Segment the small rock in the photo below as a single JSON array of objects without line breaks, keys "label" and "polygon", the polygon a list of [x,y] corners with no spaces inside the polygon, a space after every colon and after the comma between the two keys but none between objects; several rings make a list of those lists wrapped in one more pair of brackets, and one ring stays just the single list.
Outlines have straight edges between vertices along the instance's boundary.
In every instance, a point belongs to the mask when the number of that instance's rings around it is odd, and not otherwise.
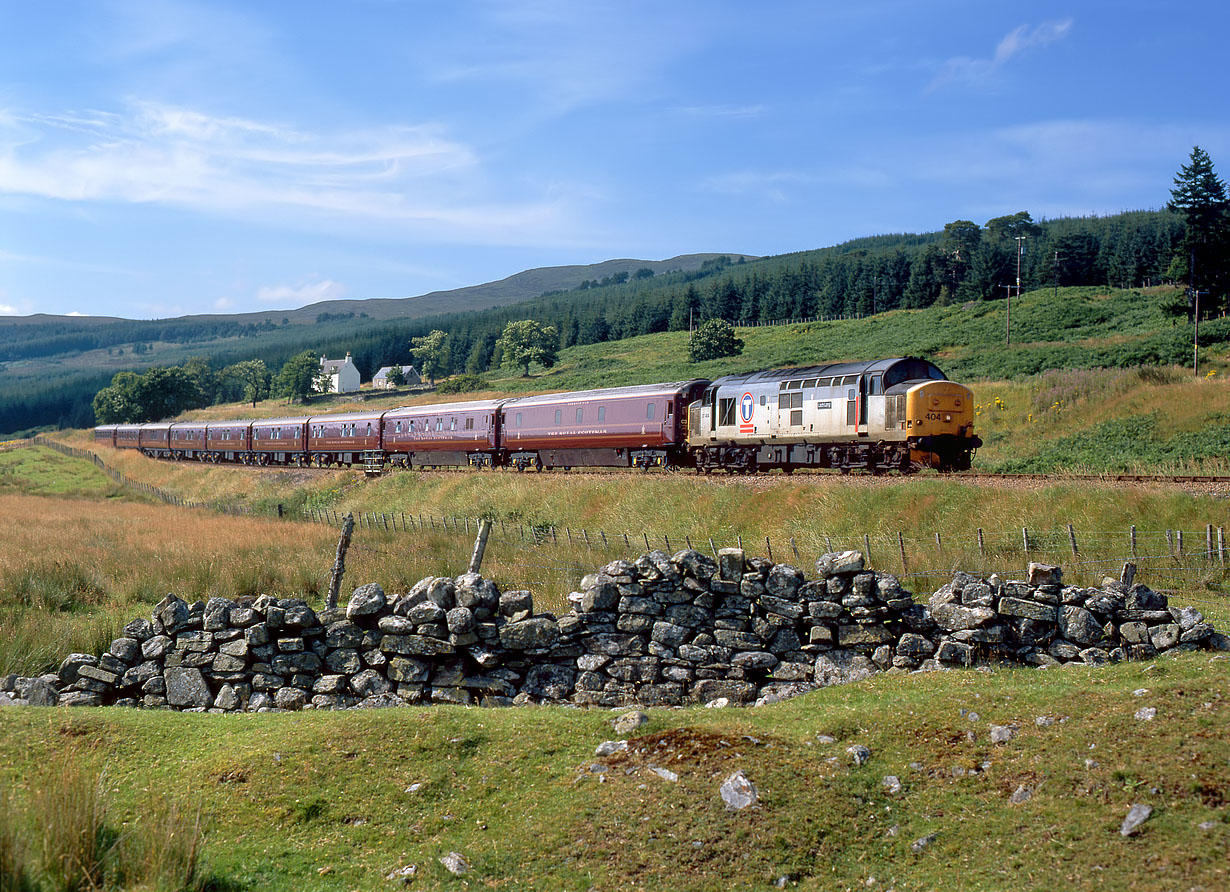
[{"label": "small rock", "polygon": [[706,708],[725,708],[731,705],[730,699],[725,697],[720,697],[705,703]]},{"label": "small rock", "polygon": [[894,795],[899,794],[902,789],[901,782],[897,776],[890,775],[884,777],[882,783],[889,794]]},{"label": "small rock", "polygon": [[1150,689],[1145,688],[1141,688],[1133,691],[1131,696],[1137,697],[1141,697],[1149,693],[1150,693]]},{"label": "small rock", "polygon": [[915,840],[911,845],[911,851],[917,854],[921,852],[933,842],[937,837],[938,833],[933,833]]},{"label": "small rock", "polygon": [[470,866],[467,860],[460,854],[456,852],[451,852],[439,859],[440,863],[452,874],[458,876],[463,875],[470,871]]},{"label": "small rock", "polygon": [[738,770],[726,778],[721,785],[720,792],[728,810],[740,810],[756,803],[758,799],[758,792],[755,786],[746,776],[742,770]]},{"label": "small rock", "polygon": [[1134,715],[1135,719],[1139,721],[1152,721],[1155,717],[1157,713],[1157,709],[1154,707],[1143,707],[1136,711]]},{"label": "small rock", "polygon": [[856,744],[847,748],[846,753],[850,755],[852,760],[856,766],[862,766],[870,759],[872,754],[869,748],[860,744]]},{"label": "small rock", "polygon": [[416,782],[411,784],[406,788],[404,792],[409,793],[415,793],[419,791],[425,785],[421,782]]},{"label": "small rock", "polygon": [[821,734],[816,736],[816,742],[820,744],[829,744],[836,743],[836,738],[829,735]]},{"label": "small rock", "polygon": [[1086,758],[1084,761],[1084,767],[1088,770],[1096,769],[1099,765],[1099,763],[1092,759]]},{"label": "small rock", "polygon": [[648,722],[648,717],[645,713],[638,710],[634,710],[620,715],[613,720],[613,727],[616,734],[623,735],[629,734],[636,730]]},{"label": "small rock", "polygon": [[977,723],[976,722],[980,721],[980,717],[978,713],[971,711],[966,714],[966,718],[971,722]]},{"label": "small rock", "polygon": [[990,738],[992,744],[1002,744],[1006,743],[1014,737],[1014,729],[1010,726],[991,725]]},{"label": "small rock", "polygon": [[1215,830],[1219,823],[1215,821],[1204,821],[1197,825],[1199,830],[1206,831]]},{"label": "small rock", "polygon": [[1035,718],[1035,725],[1039,727],[1051,727],[1054,723],[1054,719],[1050,716],[1039,716]]},{"label": "small rock", "polygon": [[664,780],[674,783],[678,782],[679,778],[678,774],[665,768],[657,767],[651,767],[652,771]]},{"label": "small rock", "polygon": [[598,746],[595,751],[595,755],[599,757],[604,757],[628,750],[628,744],[627,740],[613,741],[605,741]]},{"label": "small rock", "polygon": [[1129,837],[1135,835],[1139,829],[1151,816],[1154,808],[1146,804],[1133,804],[1120,829],[1120,834],[1125,837]]},{"label": "small rock", "polygon": [[1032,788],[1024,784],[1020,784],[1011,795],[1009,800],[1011,804],[1017,805],[1022,804],[1028,801],[1032,798],[1033,792]]},{"label": "small rock", "polygon": [[399,881],[408,886],[417,873],[417,865],[410,864],[392,871],[385,876],[386,880],[393,881]]}]

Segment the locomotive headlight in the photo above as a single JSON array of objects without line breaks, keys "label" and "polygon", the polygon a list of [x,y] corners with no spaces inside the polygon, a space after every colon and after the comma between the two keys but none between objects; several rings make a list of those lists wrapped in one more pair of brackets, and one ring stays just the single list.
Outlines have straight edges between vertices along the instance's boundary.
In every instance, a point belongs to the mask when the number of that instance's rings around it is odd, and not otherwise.
[{"label": "locomotive headlight", "polygon": [[944,417],[945,422],[951,422],[952,418],[951,414],[945,414]]}]

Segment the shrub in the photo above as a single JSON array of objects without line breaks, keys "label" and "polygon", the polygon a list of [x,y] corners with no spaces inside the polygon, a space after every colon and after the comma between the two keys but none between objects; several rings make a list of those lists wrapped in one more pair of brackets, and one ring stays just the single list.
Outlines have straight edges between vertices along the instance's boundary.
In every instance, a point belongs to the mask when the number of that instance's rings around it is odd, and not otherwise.
[{"label": "shrub", "polygon": [[486,387],[486,381],[482,376],[471,374],[463,374],[448,379],[440,383],[435,390],[440,393],[467,393],[482,390]]}]

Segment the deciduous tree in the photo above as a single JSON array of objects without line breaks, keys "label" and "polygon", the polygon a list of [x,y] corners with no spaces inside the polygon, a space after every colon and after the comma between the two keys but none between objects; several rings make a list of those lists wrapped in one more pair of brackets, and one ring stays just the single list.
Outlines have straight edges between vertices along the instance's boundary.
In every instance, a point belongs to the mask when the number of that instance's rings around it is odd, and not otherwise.
[{"label": "deciduous tree", "polygon": [[712,319],[697,327],[690,340],[688,350],[690,361],[697,362],[741,354],[745,343],[735,336],[735,328],[728,322],[721,319]]},{"label": "deciduous tree", "polygon": [[543,326],[536,321],[527,319],[508,323],[496,344],[501,354],[503,366],[510,369],[522,369],[522,377],[528,376],[530,364],[536,363],[550,369],[555,364],[558,348],[558,334],[554,326]]},{"label": "deciduous tree", "polygon": [[447,335],[444,331],[436,329],[424,336],[412,338],[410,344],[410,351],[415,360],[418,369],[421,376],[428,379],[430,384],[434,386],[437,376],[447,371],[446,365],[448,354],[445,343]]}]

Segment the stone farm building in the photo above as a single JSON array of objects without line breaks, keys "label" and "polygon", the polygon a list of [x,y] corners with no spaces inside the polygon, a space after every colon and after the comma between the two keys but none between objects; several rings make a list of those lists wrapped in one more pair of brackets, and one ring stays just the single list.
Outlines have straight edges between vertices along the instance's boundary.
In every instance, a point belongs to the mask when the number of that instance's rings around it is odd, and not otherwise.
[{"label": "stone farm building", "polygon": [[[390,382],[388,377],[394,366],[387,366],[381,368],[375,375],[372,380],[373,389],[391,389],[395,386]],[[421,377],[412,365],[403,365],[401,367],[404,378],[404,383],[408,385],[417,385],[422,383]]]},{"label": "stone farm building", "polygon": [[322,370],[328,378],[328,383],[321,392],[332,393],[344,393],[357,392],[360,388],[360,375],[358,370],[351,360],[351,355],[348,351],[343,360],[331,360],[322,355],[320,362]]}]

